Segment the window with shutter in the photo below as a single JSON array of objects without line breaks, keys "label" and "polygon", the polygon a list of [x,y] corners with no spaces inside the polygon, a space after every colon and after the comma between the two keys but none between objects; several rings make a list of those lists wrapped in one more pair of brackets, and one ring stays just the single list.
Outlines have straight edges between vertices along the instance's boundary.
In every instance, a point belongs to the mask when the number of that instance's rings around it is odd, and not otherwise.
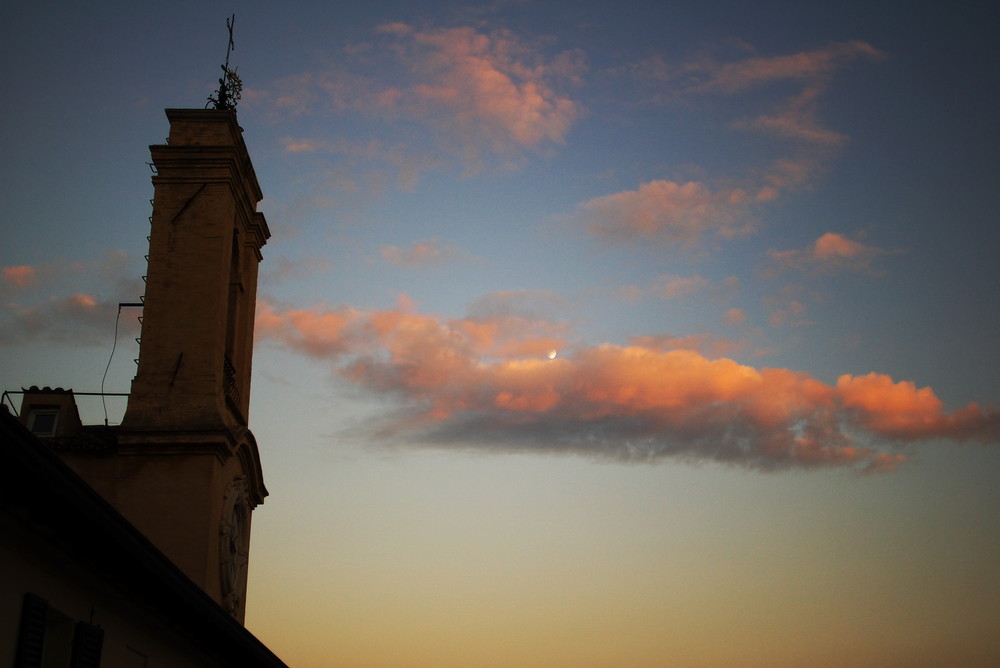
[{"label": "window with shutter", "polygon": [[43,659],[48,603],[43,599],[31,593],[26,593],[23,602],[17,649],[15,657],[14,668],[41,668]]},{"label": "window with shutter", "polygon": [[70,664],[70,668],[99,668],[101,656],[104,632],[101,628],[84,622],[76,622]]}]

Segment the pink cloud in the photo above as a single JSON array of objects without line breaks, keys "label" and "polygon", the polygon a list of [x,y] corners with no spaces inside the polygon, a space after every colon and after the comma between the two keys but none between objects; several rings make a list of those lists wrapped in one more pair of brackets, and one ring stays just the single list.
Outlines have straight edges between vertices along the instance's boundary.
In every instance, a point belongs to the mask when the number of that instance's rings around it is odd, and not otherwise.
[{"label": "pink cloud", "polygon": [[625,285],[618,288],[613,292],[616,298],[628,303],[638,303],[642,298],[643,293],[642,289],[634,285]]},{"label": "pink cloud", "polygon": [[819,122],[816,102],[821,92],[820,86],[810,86],[797,96],[788,101],[775,112],[758,116],[752,119],[745,119],[734,122],[733,127],[753,130],[784,138],[803,141],[816,145],[834,147],[842,143],[847,136],[822,127]]},{"label": "pink cloud", "polygon": [[439,266],[463,256],[462,252],[454,246],[443,244],[435,239],[414,242],[409,248],[401,248],[391,245],[385,245],[381,247],[380,252],[384,261],[393,266],[420,268]]},{"label": "pink cloud", "polygon": [[590,199],[578,205],[578,217],[592,234],[612,242],[638,243],[647,242],[693,246],[708,236],[730,239],[753,231],[756,210],[778,198],[785,192],[799,189],[808,183],[818,168],[817,161],[807,158],[777,160],[739,185],[725,183],[715,186],[698,181],[655,180],[642,184],[635,190],[623,191]]},{"label": "pink cloud", "polygon": [[30,266],[20,265],[14,266],[4,267],[2,271],[2,281],[19,289],[22,289],[34,284],[37,278],[37,270]]},{"label": "pink cloud", "polygon": [[[585,65],[578,50],[549,55],[507,31],[482,32],[472,27],[418,29],[405,23],[387,23],[376,28],[377,42],[346,49],[344,61],[323,70],[284,77],[265,88],[249,89],[243,94],[248,103],[268,108],[272,113],[298,115],[325,111],[354,112],[389,120],[410,119],[429,127],[438,149],[458,157],[472,169],[485,166],[484,156],[502,156],[501,167],[515,161],[524,150],[543,150],[562,143],[581,112],[580,105],[566,91],[577,83]],[[384,72],[377,78],[363,73],[375,64],[395,66],[390,85]],[[313,150],[315,141],[294,141],[285,146],[289,152]]]},{"label": "pink cloud", "polygon": [[[115,299],[102,299],[90,294],[76,293],[65,297],[56,298],[31,306],[7,304],[0,308],[0,342],[11,344],[47,341],[84,345],[107,344],[115,323],[119,302]],[[133,318],[121,318],[121,333],[133,336],[138,333],[138,322]]]},{"label": "pink cloud", "polygon": [[579,104],[568,97],[555,91],[554,84],[572,77],[579,65],[566,64],[573,58],[566,55],[547,61],[518,40],[512,33],[504,31],[486,34],[469,27],[417,30],[397,23],[389,32],[400,39],[401,55],[421,81],[408,88],[394,89],[392,97],[381,102],[432,122],[440,130],[457,131],[468,150],[478,151],[482,142],[487,142],[492,150],[503,152],[513,145],[534,149],[546,142],[561,144],[579,114]]},{"label": "pink cloud", "polygon": [[412,313],[412,304],[405,296],[400,304],[411,304],[398,310],[360,311],[346,307],[334,309],[291,309],[280,313],[268,302],[261,301],[258,305],[256,336],[263,340],[277,340],[298,351],[317,357],[335,357],[342,354],[372,353],[387,353],[396,361],[420,360],[423,353],[451,350],[447,356],[462,355],[504,358],[528,355],[546,356],[550,350],[564,348],[566,327],[561,323],[509,313],[482,313],[473,317],[440,321],[432,316]]},{"label": "pink cloud", "polygon": [[732,236],[746,229],[746,223],[742,218],[754,196],[745,190],[733,188],[714,191],[703,183],[690,181],[685,183],[663,180],[656,180],[640,185],[637,190],[620,192],[594,198],[581,204],[580,208],[590,231],[599,236],[618,241],[647,241],[693,245],[707,234]]},{"label": "pink cloud", "polygon": [[686,336],[676,336],[669,334],[633,336],[630,340],[630,345],[657,351],[680,350],[691,350],[711,359],[731,356],[745,349],[745,343],[717,337],[704,333]]},{"label": "pink cloud", "polygon": [[[25,265],[5,267],[0,275],[0,291],[5,293],[43,284],[48,288],[49,297],[28,302],[29,293],[19,294],[17,299],[0,305],[0,343],[17,343],[48,341],[81,345],[106,344],[114,326],[119,301],[134,301],[143,291],[139,270],[124,251],[111,250],[102,259],[86,261],[57,260],[35,267]],[[129,333],[137,329],[134,318],[122,318],[122,332]]]},{"label": "pink cloud", "polygon": [[[749,105],[766,104],[767,108],[750,111],[748,116],[733,121],[730,127],[753,131],[796,142],[812,149],[828,151],[846,141],[846,136],[824,127],[819,120],[818,100],[828,87],[835,72],[859,60],[881,59],[885,54],[862,40],[832,43],[816,49],[772,56],[745,56],[745,51],[735,59],[723,61],[707,53],[676,64],[668,63],[661,57],[650,58],[632,68],[632,73],[654,84],[659,92],[653,98],[659,102],[711,95],[742,95]],[[782,96],[776,100],[771,96],[758,96],[755,100],[745,94],[752,92],[769,92]],[[789,97],[784,91],[788,84],[801,88]]]},{"label": "pink cloud", "polygon": [[826,273],[843,270],[863,272],[874,272],[873,262],[887,251],[855,241],[837,233],[827,232],[822,235],[805,250],[769,251],[768,255],[777,270],[802,270],[817,273]]},{"label": "pink cloud", "polygon": [[[588,453],[600,457],[653,461],[670,456],[717,460],[761,469],[839,465],[872,472],[888,472],[904,461],[903,454],[886,449],[891,442],[943,438],[1000,443],[1000,412],[972,405],[948,414],[931,390],[881,375],[843,376],[832,386],[803,373],[784,369],[750,367],[727,358],[709,358],[691,347],[669,347],[666,339],[638,339],[627,347],[608,344],[565,349],[564,332],[557,323],[521,318],[471,318],[444,320],[405,311],[279,310],[262,303],[258,330],[262,339],[278,341],[329,362],[335,372],[369,390],[395,397],[407,414],[387,421],[380,432],[385,437],[431,444]],[[563,350],[557,359],[548,360],[545,350]]]},{"label": "pink cloud", "polygon": [[727,310],[724,316],[725,322],[730,325],[742,325],[746,320],[746,314],[742,309],[736,308],[732,308]]},{"label": "pink cloud", "polygon": [[688,296],[706,290],[710,285],[709,281],[699,276],[684,277],[674,276],[661,276],[657,282],[651,289],[652,293],[664,299],[669,299]]},{"label": "pink cloud", "polygon": [[293,153],[315,152],[318,148],[314,142],[307,140],[301,140],[297,141],[289,138],[282,139],[285,153]]},{"label": "pink cloud", "polygon": [[324,273],[330,269],[330,262],[326,259],[315,257],[300,257],[293,259],[285,257],[268,257],[267,271],[263,273],[261,281],[271,285],[289,280],[306,278]]},{"label": "pink cloud", "polygon": [[844,259],[854,259],[871,254],[877,250],[846,238],[836,233],[825,233],[814,243],[812,255],[817,261],[824,261]]},{"label": "pink cloud", "polygon": [[755,57],[720,65],[706,63],[701,69],[708,77],[697,86],[700,90],[733,93],[778,81],[796,80],[808,82],[820,79],[851,62],[858,59],[876,59],[884,57],[883,53],[869,44],[861,41],[833,43],[818,49],[779,56]]},{"label": "pink cloud", "polygon": [[769,325],[774,328],[787,327],[797,327],[812,324],[806,317],[808,309],[806,302],[814,302],[821,298],[817,294],[809,292],[802,286],[789,285],[782,288],[777,294],[764,297],[762,301],[769,312]]},{"label": "pink cloud", "polygon": [[375,30],[380,33],[391,34],[399,36],[412,34],[414,30],[410,25],[402,22],[391,22],[378,25]]},{"label": "pink cloud", "polygon": [[[338,179],[333,187],[350,191],[357,190],[358,173],[366,174],[365,180],[373,182],[373,189],[383,189],[386,176],[380,171],[375,171],[368,163],[382,163],[394,172],[398,190],[413,193],[423,174],[442,167],[444,161],[430,152],[416,149],[404,143],[393,143],[375,139],[355,141],[344,138],[333,140],[284,138],[284,151],[291,154],[324,153],[332,154],[344,159],[338,161]],[[328,185],[324,190],[330,190]]]}]

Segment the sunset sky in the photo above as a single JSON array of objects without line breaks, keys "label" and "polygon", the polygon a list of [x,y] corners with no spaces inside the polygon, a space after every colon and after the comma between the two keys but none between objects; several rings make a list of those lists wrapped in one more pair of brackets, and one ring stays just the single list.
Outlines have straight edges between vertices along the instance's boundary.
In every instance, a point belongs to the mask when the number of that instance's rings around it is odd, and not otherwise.
[{"label": "sunset sky", "polygon": [[[151,190],[148,147],[167,136],[166,107],[204,108],[226,54],[226,17],[236,11],[234,64],[245,83],[237,114],[265,197],[259,206],[273,232],[261,264],[251,416],[270,496],[254,513],[247,626],[292,667],[309,668],[619,667],[860,668],[1000,665],[1000,144],[1000,22],[990,3],[655,1],[336,2],[7,3],[0,11],[3,104],[0,128],[0,390],[47,384],[88,392],[105,391],[127,393],[138,354],[136,312],[123,309],[113,356],[118,306],[142,295]],[[81,397],[84,421],[105,420],[101,399]],[[108,399],[108,420],[120,421],[125,401]]]}]

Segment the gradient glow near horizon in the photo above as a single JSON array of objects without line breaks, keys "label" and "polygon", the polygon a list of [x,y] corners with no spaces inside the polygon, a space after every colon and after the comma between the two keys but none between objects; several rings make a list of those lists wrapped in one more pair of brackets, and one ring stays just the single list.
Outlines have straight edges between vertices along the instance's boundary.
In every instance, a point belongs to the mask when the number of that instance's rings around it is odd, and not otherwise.
[{"label": "gradient glow near horizon", "polygon": [[[225,56],[225,17],[236,11],[234,63],[246,84],[238,113],[265,197],[261,205],[273,233],[262,264],[251,420],[271,497],[255,512],[247,626],[291,666],[791,667],[1000,665],[1000,267],[995,195],[1000,153],[997,18],[973,2],[936,10],[908,5],[898,13],[879,3],[511,2],[481,4],[373,2],[360,9],[329,3],[114,3],[60,7],[46,3],[2,9],[4,84],[0,267],[0,379],[5,390],[40,384],[98,391],[112,347],[118,305],[141,295],[151,188],[147,148],[167,135],[163,107],[204,107]],[[137,354],[135,313],[124,308],[104,390],[127,392]],[[82,405],[85,419],[101,422],[106,408],[98,401]],[[124,404],[109,400],[109,421],[119,421]]]}]

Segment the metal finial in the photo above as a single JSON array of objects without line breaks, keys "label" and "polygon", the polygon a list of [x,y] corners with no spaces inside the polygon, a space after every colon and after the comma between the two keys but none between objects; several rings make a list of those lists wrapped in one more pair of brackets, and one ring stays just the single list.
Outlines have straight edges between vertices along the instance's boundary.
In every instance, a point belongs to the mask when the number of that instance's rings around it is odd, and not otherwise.
[{"label": "metal finial", "polygon": [[233,36],[235,21],[235,13],[226,22],[229,37],[225,62],[222,66],[223,74],[219,81],[219,88],[214,96],[209,96],[207,107],[212,104],[216,110],[234,110],[241,97],[242,87],[242,82],[236,71],[236,68],[230,69],[229,64],[230,56],[235,47]]}]

